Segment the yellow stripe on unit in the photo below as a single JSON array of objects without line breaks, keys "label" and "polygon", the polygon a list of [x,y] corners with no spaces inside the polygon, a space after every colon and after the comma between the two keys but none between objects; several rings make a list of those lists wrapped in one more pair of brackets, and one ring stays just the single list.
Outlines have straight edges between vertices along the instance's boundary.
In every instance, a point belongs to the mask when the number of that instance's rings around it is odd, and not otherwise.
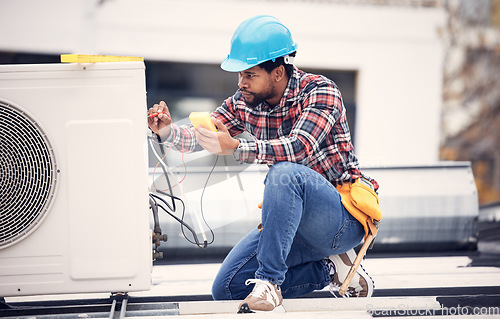
[{"label": "yellow stripe on unit", "polygon": [[66,63],[87,63],[110,62],[119,62],[140,61],[144,61],[143,57],[118,56],[98,55],[92,55],[70,54],[61,54],[61,62]]}]

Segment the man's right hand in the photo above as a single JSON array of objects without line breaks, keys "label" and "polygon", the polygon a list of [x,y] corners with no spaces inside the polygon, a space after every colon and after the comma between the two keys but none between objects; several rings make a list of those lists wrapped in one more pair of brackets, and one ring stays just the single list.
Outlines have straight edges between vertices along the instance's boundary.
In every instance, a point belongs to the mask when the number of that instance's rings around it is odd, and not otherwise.
[{"label": "man's right hand", "polygon": [[162,101],[158,104],[156,104],[148,110],[148,124],[152,131],[158,135],[159,135],[161,139],[166,139],[170,134],[172,121],[170,115],[169,110],[165,102]]}]

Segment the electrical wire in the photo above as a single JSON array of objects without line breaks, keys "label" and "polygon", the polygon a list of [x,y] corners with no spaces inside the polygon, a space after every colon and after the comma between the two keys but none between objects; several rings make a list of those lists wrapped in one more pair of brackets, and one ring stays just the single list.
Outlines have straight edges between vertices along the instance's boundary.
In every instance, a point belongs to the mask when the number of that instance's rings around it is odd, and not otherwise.
[{"label": "electrical wire", "polygon": [[[163,159],[164,159],[166,155],[165,156],[160,158],[160,157],[156,151],[156,150],[152,143],[153,138],[149,136],[149,144],[155,156],[158,160],[158,162],[156,166],[155,165],[155,169],[161,161],[161,167],[168,185],[168,190],[170,191],[170,195],[172,202],[172,206],[171,206],[167,203],[165,203],[169,209],[175,212],[176,208],[174,199],[172,198],[173,194],[173,193],[170,181],[167,171],[171,172],[169,167],[164,163]],[[165,195],[167,195],[168,194],[163,191],[158,189],[155,184],[155,175],[153,171],[153,187],[154,185],[156,191]],[[166,154],[168,154],[168,150]]]},{"label": "electrical wire", "polygon": [[206,224],[210,231],[212,236],[212,240],[207,244],[212,244],[214,240],[214,235],[213,231],[208,224],[205,219],[203,211],[203,199],[206,188],[209,180],[217,164],[219,157],[217,154],[216,159],[212,168],[210,171],[202,191],[202,193],[200,197],[200,209],[202,218],[205,224]]},{"label": "electrical wire", "polygon": [[[193,228],[187,224],[184,220],[185,212],[185,205],[182,199],[175,196],[172,197],[172,199],[179,200],[182,205],[182,216],[183,217],[179,218],[172,213],[167,209],[157,202],[156,202],[155,198],[159,200],[168,206],[167,202],[162,198],[150,192],[150,197],[153,198],[156,207],[160,208],[177,221],[181,224],[181,228],[183,235],[187,241],[198,246],[200,248],[206,248],[208,244],[204,243],[202,244],[199,240],[197,235]],[[188,229],[191,233],[193,237],[194,241],[190,240],[187,236],[184,231],[184,227]]]},{"label": "electrical wire", "polygon": [[[158,162],[155,166],[153,173],[153,184],[155,187],[155,189],[158,189],[155,184],[155,178],[156,170],[159,164],[161,164],[163,171],[168,170],[168,168],[165,163],[164,160],[169,153],[173,146],[173,144],[170,144],[169,148],[162,158],[160,157],[156,151],[152,144],[153,139],[151,137],[149,140],[150,147],[152,148],[154,154],[158,161]],[[181,183],[183,182],[187,175],[187,167],[184,160],[184,154],[183,152],[181,158],[184,168],[184,175],[180,181],[172,187],[169,183],[169,189],[170,191],[175,187]],[[158,141],[154,141],[159,145],[165,143],[159,143]],[[175,134],[174,131],[171,133]],[[174,134],[174,139],[175,139],[175,135]]]},{"label": "electrical wire", "polygon": [[[166,168],[166,164],[162,161],[168,154],[172,148],[174,143],[170,143],[169,149],[168,150],[161,159],[155,150],[151,145],[151,149],[152,148],[154,153],[158,160],[158,162],[155,167],[153,173],[153,184],[156,188],[154,176],[155,176],[156,170],[159,164],[161,163],[164,168]],[[184,153],[183,151],[181,158],[184,168],[184,175],[180,181],[176,184],[173,186],[169,186],[170,190],[180,184],[186,178],[187,174],[187,167],[184,160]],[[171,123],[173,126],[173,122],[170,116],[167,112],[160,112],[167,116]],[[175,140],[175,130],[171,130],[172,138],[172,140]],[[155,141],[157,144],[162,145],[168,142],[163,142]],[[154,113],[156,114],[151,114],[150,117],[153,116],[153,117],[158,115],[160,113]],[[184,141],[182,141],[182,149],[184,145]],[[150,143],[151,141],[153,139],[150,139]]]},{"label": "electrical wire", "polygon": [[[184,176],[178,183],[171,187],[169,176],[169,173],[173,175],[173,173],[164,161],[165,158],[172,148],[172,144],[163,157],[158,154],[153,144],[153,141],[158,145],[163,144],[153,140],[152,137],[149,137],[149,144],[158,162],[155,167],[155,170],[153,174],[153,184],[155,188],[155,191],[171,199],[172,205],[171,205],[164,199],[157,195],[150,193],[150,197],[156,207],[159,207],[181,224],[181,231],[185,239],[189,242],[196,245],[201,248],[205,248],[214,242],[215,236],[213,230],[206,221],[203,210],[203,199],[206,187],[218,161],[219,156],[217,155],[213,166],[210,171],[206,181],[204,185],[200,199],[200,204],[201,214],[203,221],[208,228],[211,234],[211,241],[205,240],[203,244],[200,242],[196,233],[184,220],[185,214],[185,205],[182,199],[173,195],[172,189],[183,181],[187,174],[187,168],[184,159],[184,153],[182,153],[182,163],[183,161],[185,171]],[[167,181],[168,186],[168,190],[159,190],[154,183],[154,174],[159,164],[161,164],[164,176]],[[182,214],[180,219],[172,213],[176,213],[176,207],[175,202],[176,200],[180,201],[182,205]],[[184,227],[190,231],[194,240],[190,240],[184,231]],[[155,200],[157,199],[167,206],[168,210]]]}]

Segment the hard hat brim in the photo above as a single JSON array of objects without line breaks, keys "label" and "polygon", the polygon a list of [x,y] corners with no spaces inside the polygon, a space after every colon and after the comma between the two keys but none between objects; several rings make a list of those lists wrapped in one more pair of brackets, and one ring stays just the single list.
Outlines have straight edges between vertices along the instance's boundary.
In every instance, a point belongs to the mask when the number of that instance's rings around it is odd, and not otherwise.
[{"label": "hard hat brim", "polygon": [[226,71],[231,72],[240,72],[251,68],[259,64],[253,64],[245,63],[245,62],[227,57],[221,64],[221,68]]}]

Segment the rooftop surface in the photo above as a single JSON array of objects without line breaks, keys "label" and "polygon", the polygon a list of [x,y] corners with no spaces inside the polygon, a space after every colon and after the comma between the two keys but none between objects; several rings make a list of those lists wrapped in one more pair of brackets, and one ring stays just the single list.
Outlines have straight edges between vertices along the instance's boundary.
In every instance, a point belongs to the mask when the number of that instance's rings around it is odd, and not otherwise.
[{"label": "rooftop surface", "polygon": [[[476,252],[454,253],[445,254],[409,255],[396,254],[378,255],[368,255],[362,264],[375,281],[376,289],[374,295],[369,298],[335,298],[325,289],[297,299],[284,299],[285,313],[236,315],[238,301],[218,302],[212,300],[210,294],[212,282],[220,266],[219,262],[184,263],[167,261],[153,267],[153,285],[150,291],[130,293],[123,315],[127,318],[155,318],[169,316],[180,318],[250,318],[258,317],[279,318],[355,318],[415,316],[420,317],[454,317],[468,315],[487,318],[500,318],[500,255],[488,254]],[[119,310],[123,302],[118,302],[114,316],[110,316],[111,302],[109,294],[84,294],[80,295],[56,295],[6,298],[6,304],[13,308],[0,311],[0,317],[32,318],[120,318]]]}]

